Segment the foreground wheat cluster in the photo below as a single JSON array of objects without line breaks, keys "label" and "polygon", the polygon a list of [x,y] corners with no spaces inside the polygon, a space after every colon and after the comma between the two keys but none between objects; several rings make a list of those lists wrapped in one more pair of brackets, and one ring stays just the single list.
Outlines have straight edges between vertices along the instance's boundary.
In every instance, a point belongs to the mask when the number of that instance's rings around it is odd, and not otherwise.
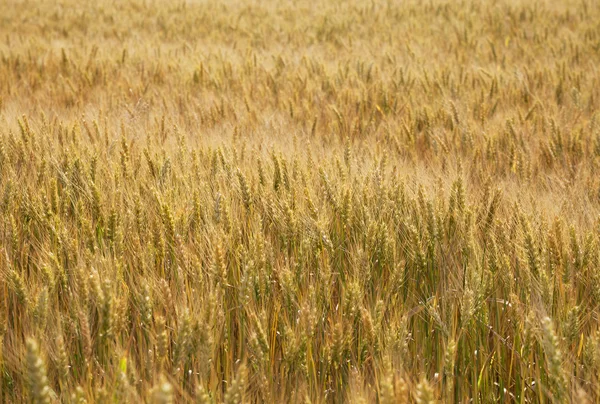
[{"label": "foreground wheat cluster", "polygon": [[141,1],[58,2],[2,0],[0,15],[0,402],[150,402],[154,403],[347,402],[597,402],[600,398],[600,114],[600,5],[594,1],[338,1]]}]

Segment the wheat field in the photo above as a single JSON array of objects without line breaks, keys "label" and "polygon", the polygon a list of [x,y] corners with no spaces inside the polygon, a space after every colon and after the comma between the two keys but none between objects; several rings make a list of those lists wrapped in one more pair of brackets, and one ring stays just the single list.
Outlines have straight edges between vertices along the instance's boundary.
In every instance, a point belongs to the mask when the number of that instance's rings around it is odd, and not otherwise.
[{"label": "wheat field", "polygon": [[405,1],[147,0],[0,0],[0,402],[63,403],[383,403],[482,402],[525,403],[600,402],[600,3],[593,0],[449,0]]}]

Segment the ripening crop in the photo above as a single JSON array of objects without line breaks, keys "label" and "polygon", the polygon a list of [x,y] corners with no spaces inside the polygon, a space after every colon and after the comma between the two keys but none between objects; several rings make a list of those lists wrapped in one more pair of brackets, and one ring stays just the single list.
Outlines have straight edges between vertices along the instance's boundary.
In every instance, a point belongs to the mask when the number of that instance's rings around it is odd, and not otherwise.
[{"label": "ripening crop", "polygon": [[386,403],[481,402],[526,403],[598,402],[600,398],[600,3],[589,0],[427,0],[390,1],[114,0],[82,1],[0,0],[0,402],[63,403]]}]

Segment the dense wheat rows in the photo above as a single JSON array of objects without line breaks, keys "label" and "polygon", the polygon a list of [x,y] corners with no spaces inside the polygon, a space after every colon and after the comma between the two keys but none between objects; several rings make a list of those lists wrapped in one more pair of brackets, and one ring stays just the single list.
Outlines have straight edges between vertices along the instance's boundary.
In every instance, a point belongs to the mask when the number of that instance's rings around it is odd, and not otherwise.
[{"label": "dense wheat rows", "polygon": [[0,1],[0,402],[245,402],[493,402],[539,403],[600,401],[600,113],[600,5],[594,1],[327,1],[156,1]]}]

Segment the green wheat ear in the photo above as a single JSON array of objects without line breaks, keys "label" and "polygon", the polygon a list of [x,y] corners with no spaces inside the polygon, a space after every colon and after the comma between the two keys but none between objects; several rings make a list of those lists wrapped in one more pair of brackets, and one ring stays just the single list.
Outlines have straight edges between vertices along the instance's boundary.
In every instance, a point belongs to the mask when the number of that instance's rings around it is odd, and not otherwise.
[{"label": "green wheat ear", "polygon": [[213,404],[214,400],[209,394],[203,386],[198,386],[195,397],[196,397],[196,403],[199,404]]},{"label": "green wheat ear", "polygon": [[19,273],[12,269],[8,274],[8,279],[9,283],[12,287],[16,296],[20,303],[26,307],[29,305],[29,300],[30,300],[27,288],[24,281],[22,277]]},{"label": "green wheat ear", "polygon": [[414,398],[416,403],[421,404],[431,404],[435,403],[434,391],[432,386],[426,379],[422,379],[417,385],[414,394]]},{"label": "green wheat ear", "polygon": [[567,381],[565,377],[563,365],[563,355],[560,349],[559,339],[555,332],[553,322],[549,317],[545,317],[542,321],[542,341],[547,363],[550,382],[550,387],[553,399],[561,401],[565,399],[567,392]]},{"label": "green wheat ear", "polygon": [[231,383],[227,389],[224,402],[227,404],[241,404],[247,402],[246,398],[247,380],[247,368],[243,363],[238,369],[234,378]]},{"label": "green wheat ear", "polygon": [[27,351],[26,356],[27,370],[29,381],[29,391],[32,402],[36,404],[40,404],[51,403],[54,393],[50,388],[48,384],[48,380],[44,363],[39,354],[39,347],[36,341],[30,338],[26,342]]},{"label": "green wheat ear", "polygon": [[174,395],[174,389],[172,385],[162,376],[161,376],[159,384],[153,388],[150,393],[152,400],[152,404],[171,404],[175,402]]}]

